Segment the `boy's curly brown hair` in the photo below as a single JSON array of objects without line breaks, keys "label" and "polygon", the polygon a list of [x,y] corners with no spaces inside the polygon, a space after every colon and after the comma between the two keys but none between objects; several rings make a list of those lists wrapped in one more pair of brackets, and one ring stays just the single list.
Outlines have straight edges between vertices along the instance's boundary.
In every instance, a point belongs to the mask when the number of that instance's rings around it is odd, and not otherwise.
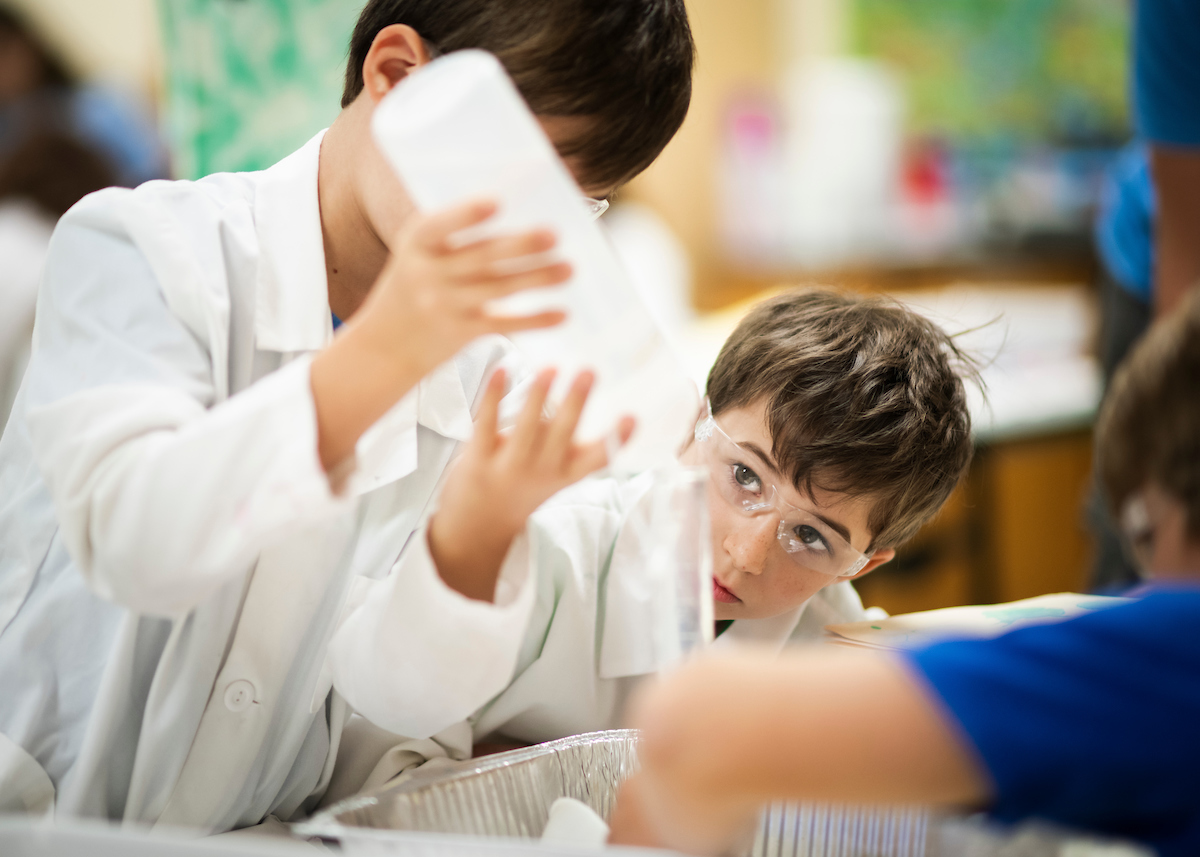
[{"label": "boy's curly brown hair", "polygon": [[713,413],[764,402],[775,461],[800,492],[810,494],[813,488],[871,498],[872,550],[898,547],[938,512],[966,471],[974,451],[963,378],[978,378],[974,362],[960,351],[946,333],[934,323],[888,298],[857,296],[823,287],[786,292],[756,305],[727,340],[708,377],[707,390]]}]

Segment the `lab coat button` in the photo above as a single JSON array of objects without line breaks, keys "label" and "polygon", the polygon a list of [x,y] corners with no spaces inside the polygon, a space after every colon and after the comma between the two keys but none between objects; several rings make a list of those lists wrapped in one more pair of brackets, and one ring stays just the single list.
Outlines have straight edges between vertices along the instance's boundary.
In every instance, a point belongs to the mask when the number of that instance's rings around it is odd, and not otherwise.
[{"label": "lab coat button", "polygon": [[246,710],[254,701],[256,690],[251,682],[244,680],[236,680],[227,686],[224,696],[225,706],[234,713]]}]

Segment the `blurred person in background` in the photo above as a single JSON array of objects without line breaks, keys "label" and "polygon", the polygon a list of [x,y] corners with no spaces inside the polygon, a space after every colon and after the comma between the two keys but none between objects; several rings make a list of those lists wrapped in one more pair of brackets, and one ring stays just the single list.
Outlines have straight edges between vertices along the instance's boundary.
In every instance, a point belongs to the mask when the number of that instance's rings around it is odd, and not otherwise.
[{"label": "blurred person in background", "polygon": [[0,163],[0,281],[0,292],[5,302],[5,311],[0,314],[0,427],[6,421],[28,360],[37,292],[46,253],[55,224],[60,216],[84,195],[114,183],[113,173],[107,162],[95,151],[66,135],[50,132],[38,132],[31,135]]},{"label": "blurred person in background", "polygon": [[95,150],[113,169],[115,184],[132,187],[152,179],[168,176],[167,154],[146,105],[134,95],[111,86],[80,80],[74,73],[68,56],[53,46],[62,42],[36,23],[45,17],[36,18],[23,12],[31,0],[0,0],[0,159],[17,149],[31,134],[45,132],[62,133]]},{"label": "blurred person in background", "polygon": [[[1153,318],[1171,313],[1189,289],[1200,283],[1200,4],[1192,0],[1135,0],[1132,89],[1136,139],[1114,162],[1106,181],[1095,231],[1097,248],[1104,269],[1101,283],[1102,325],[1099,351],[1107,386],[1129,349],[1145,332]],[[1114,523],[1107,514],[1103,497],[1095,490],[1088,511],[1097,545],[1091,588],[1099,590],[1119,589],[1137,582],[1135,567],[1123,553]]]},{"label": "blurred person in background", "polygon": [[28,358],[36,296],[46,250],[56,221],[68,208],[88,193],[115,184],[130,186],[167,174],[164,151],[147,115],[131,100],[104,89],[76,82],[68,67],[13,3],[0,1],[0,261],[0,290],[6,309],[0,316],[0,427],[6,422]]}]

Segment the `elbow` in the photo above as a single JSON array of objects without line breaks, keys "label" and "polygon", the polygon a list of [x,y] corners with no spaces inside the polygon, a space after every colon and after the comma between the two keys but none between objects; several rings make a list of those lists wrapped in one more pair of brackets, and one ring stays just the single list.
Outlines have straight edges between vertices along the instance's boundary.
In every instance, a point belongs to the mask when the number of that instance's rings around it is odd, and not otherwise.
[{"label": "elbow", "polygon": [[[80,567],[89,588],[99,596],[136,614],[166,618],[174,618],[184,615],[200,604],[210,592],[195,586],[192,570],[168,563],[151,565],[146,559],[130,552],[116,551],[108,554],[94,556],[89,568]],[[183,581],[188,581],[193,585],[185,585]]]},{"label": "elbow", "polygon": [[151,526],[132,526],[93,515],[89,526],[78,528],[74,546],[66,532],[68,549],[80,570],[89,588],[99,596],[137,614],[173,618],[188,613],[212,594],[229,575],[204,566],[204,552]]}]

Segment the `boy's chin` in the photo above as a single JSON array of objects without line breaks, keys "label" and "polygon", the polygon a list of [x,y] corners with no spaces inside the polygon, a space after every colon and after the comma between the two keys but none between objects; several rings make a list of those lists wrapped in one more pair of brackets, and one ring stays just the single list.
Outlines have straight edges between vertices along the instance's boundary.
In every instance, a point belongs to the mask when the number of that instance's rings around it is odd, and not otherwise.
[{"label": "boy's chin", "polygon": [[751,605],[744,602],[730,603],[725,603],[714,600],[713,607],[713,616],[715,621],[731,620],[770,619],[792,611],[793,607],[787,607],[783,609],[763,609],[761,605]]},{"label": "boy's chin", "polygon": [[739,604],[735,605],[714,601],[713,610],[714,619],[718,621],[736,619],[745,617],[738,615],[738,611],[734,608],[743,606]]}]

